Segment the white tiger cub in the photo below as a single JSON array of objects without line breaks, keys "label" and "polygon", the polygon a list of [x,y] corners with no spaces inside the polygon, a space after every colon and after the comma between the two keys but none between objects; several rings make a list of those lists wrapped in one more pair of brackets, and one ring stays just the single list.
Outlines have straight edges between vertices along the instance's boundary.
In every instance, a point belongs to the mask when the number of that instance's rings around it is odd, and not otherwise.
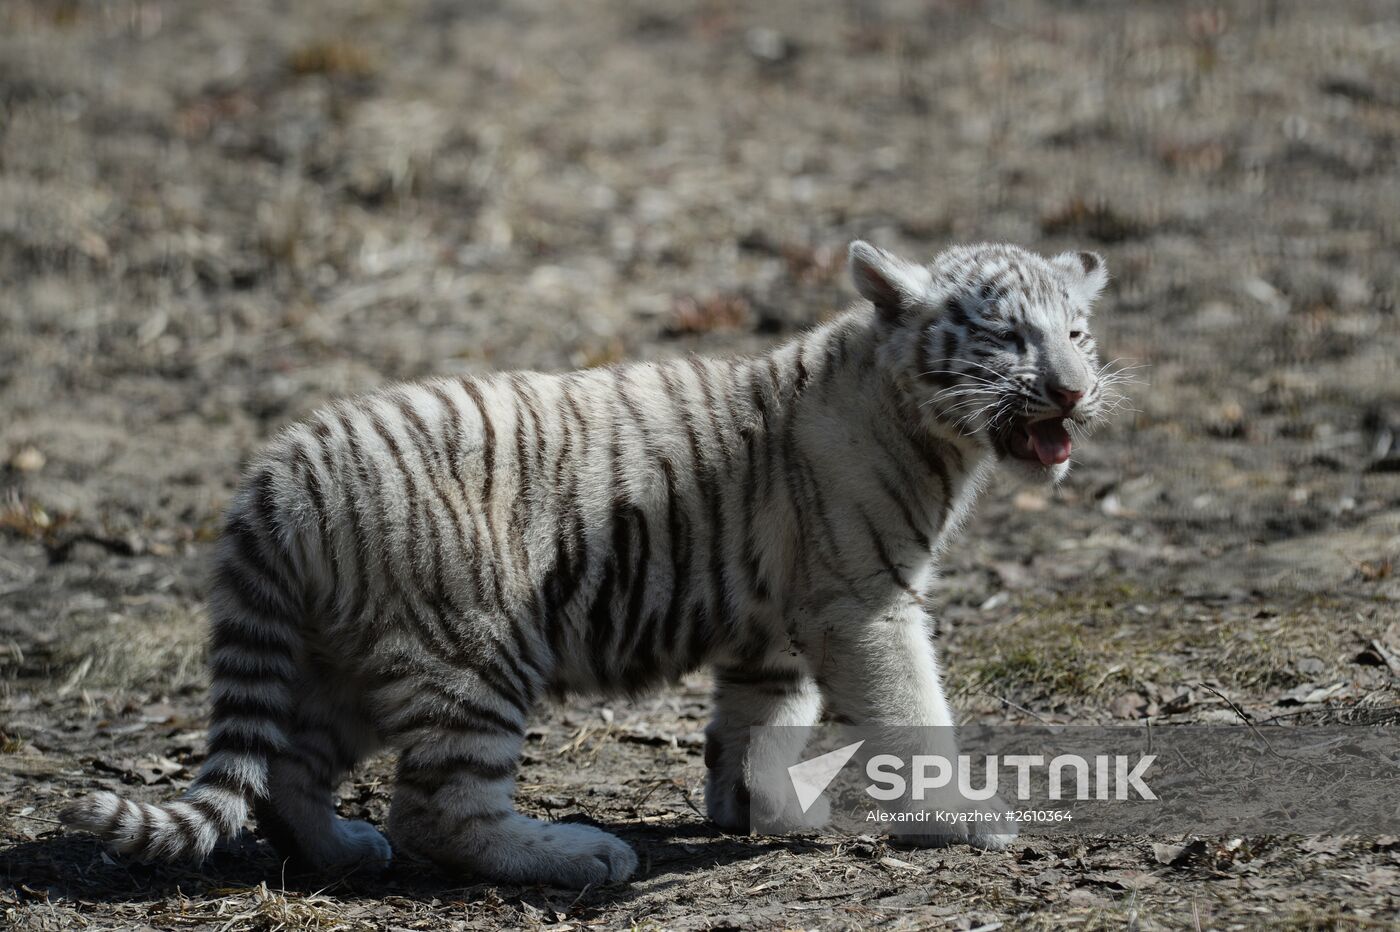
[{"label": "white tiger cub", "polygon": [[[638,865],[630,846],[596,827],[540,821],[514,811],[514,781],[529,713],[544,693],[634,693],[707,664],[716,668],[715,714],[707,730],[707,812],[723,828],[747,831],[752,806],[778,812],[788,803],[749,793],[749,726],[814,723],[823,710],[839,720],[888,725],[951,725],[922,594],[938,560],[996,462],[1052,482],[1064,477],[1072,447],[1065,421],[1086,424],[1103,413],[1109,380],[1101,377],[1087,319],[1107,273],[1095,253],[1067,253],[1048,260],[1006,244],[954,247],[922,267],[858,241],[850,247],[851,275],[866,304],[753,359],[683,359],[559,374],[515,373],[408,384],[332,405],[280,434],[252,464],[228,512],[211,593],[212,718],[207,762],[179,800],[154,806],[100,793],[73,804],[65,820],[142,859],[200,858],[238,829],[253,805],[261,828],[286,855],[315,870],[388,861],[391,846],[371,824],[338,818],[331,792],[354,764],[385,744],[400,753],[388,829],[395,846],[473,875],[509,882],[578,886],[626,880]],[[1000,847],[1011,835],[971,835],[972,843]]]}]

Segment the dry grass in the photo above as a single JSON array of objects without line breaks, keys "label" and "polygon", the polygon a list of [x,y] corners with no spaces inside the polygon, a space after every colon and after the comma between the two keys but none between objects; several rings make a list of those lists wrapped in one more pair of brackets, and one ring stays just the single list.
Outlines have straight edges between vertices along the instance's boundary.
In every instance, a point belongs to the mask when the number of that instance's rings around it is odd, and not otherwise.
[{"label": "dry grass", "polygon": [[60,695],[91,690],[129,696],[166,695],[203,689],[207,683],[205,663],[205,642],[207,634],[203,614],[174,609],[70,620],[71,635],[55,645],[49,661],[55,669]]},{"label": "dry grass", "polygon": [[1008,609],[1006,620],[958,628],[951,649],[966,663],[952,663],[950,676],[956,691],[982,691],[1035,707],[1098,705],[1144,683],[1171,694],[1207,682],[1236,693],[1273,694],[1310,681],[1331,683],[1355,676],[1355,656],[1373,639],[1385,638],[1394,623],[1384,603],[1315,596],[1283,609],[1217,608],[1183,609],[1172,596],[1116,586],[1096,592],[1092,589],[1054,598],[1034,597]]}]

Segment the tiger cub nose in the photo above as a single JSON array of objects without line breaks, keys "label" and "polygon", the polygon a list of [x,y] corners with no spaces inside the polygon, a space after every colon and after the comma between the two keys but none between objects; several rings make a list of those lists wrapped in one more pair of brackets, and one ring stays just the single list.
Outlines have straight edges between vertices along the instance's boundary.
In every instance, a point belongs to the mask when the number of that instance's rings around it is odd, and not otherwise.
[{"label": "tiger cub nose", "polygon": [[1046,387],[1051,399],[1061,407],[1068,414],[1084,396],[1085,392],[1081,390],[1072,389],[1056,384]]}]

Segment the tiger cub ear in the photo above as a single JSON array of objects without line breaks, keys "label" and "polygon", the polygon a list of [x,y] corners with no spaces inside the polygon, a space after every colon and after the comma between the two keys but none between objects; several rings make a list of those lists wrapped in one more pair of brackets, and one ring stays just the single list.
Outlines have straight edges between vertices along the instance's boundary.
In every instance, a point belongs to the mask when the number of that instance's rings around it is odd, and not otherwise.
[{"label": "tiger cub ear", "polygon": [[890,323],[897,323],[911,310],[925,303],[932,284],[932,276],[925,267],[910,262],[858,239],[850,244],[849,251],[849,266],[852,280],[858,292],[873,303],[883,319]]},{"label": "tiger cub ear", "polygon": [[1068,285],[1071,296],[1087,307],[1097,299],[1108,282],[1108,274],[1104,258],[1097,253],[1088,251],[1062,253],[1050,261],[1063,274]]}]

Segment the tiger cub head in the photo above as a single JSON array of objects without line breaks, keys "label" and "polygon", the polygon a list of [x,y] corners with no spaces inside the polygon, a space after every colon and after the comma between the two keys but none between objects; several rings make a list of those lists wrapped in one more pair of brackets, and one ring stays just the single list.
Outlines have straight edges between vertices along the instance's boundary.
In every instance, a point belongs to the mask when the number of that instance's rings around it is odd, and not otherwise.
[{"label": "tiger cub head", "polygon": [[1026,477],[1057,482],[1067,474],[1076,436],[1119,404],[1118,376],[1100,365],[1090,326],[1091,308],[1109,278],[1102,256],[1091,252],[1069,252],[1047,259],[1014,246],[998,244],[959,245],[942,253],[926,266],[913,263],[858,240],[849,247],[850,270],[857,290],[874,304],[887,351],[884,358],[932,426],[977,440]]}]

